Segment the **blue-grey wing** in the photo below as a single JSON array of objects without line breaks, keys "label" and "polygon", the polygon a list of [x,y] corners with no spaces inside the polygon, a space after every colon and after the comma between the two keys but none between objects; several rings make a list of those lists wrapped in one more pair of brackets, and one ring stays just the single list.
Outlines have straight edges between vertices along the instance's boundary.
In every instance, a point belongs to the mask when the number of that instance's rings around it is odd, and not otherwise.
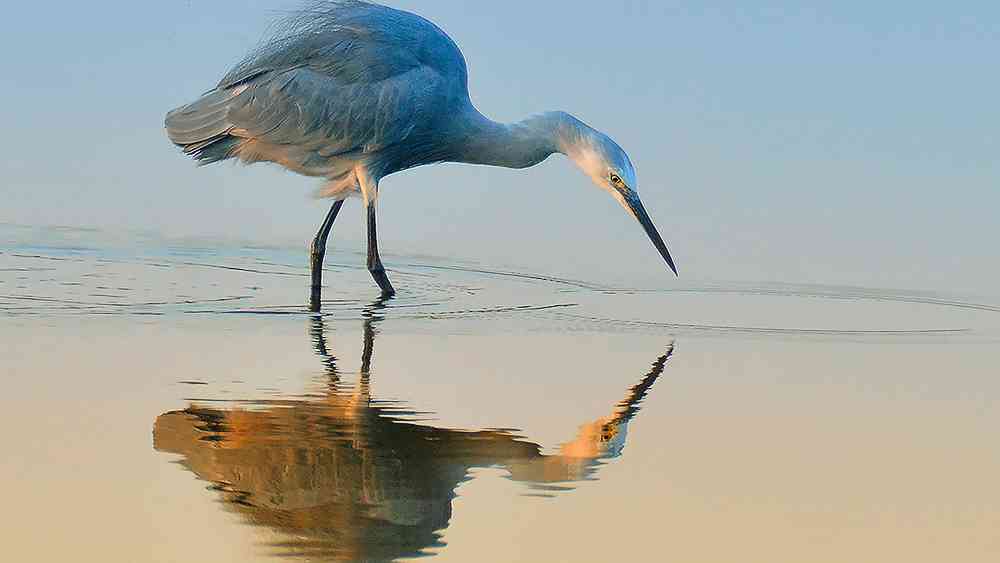
[{"label": "blue-grey wing", "polygon": [[374,83],[360,82],[339,85],[335,80],[308,67],[298,68],[262,77],[259,83],[248,85],[234,97],[227,114],[228,121],[231,125],[230,135],[272,145],[293,145],[313,151],[324,157],[340,154],[374,152],[405,139],[414,129],[426,123],[433,114],[435,104],[440,98],[441,77],[433,70],[422,66],[417,66]]},{"label": "blue-grey wing", "polygon": [[271,40],[225,76],[217,88],[193,103],[168,113],[166,122],[169,138],[201,161],[210,162],[239,155],[248,160],[319,159],[339,154],[373,152],[400,141],[447,110],[447,104],[467,96],[467,75],[464,59],[452,40],[433,24],[414,14],[351,0],[320,3],[287,21],[285,33]]},{"label": "blue-grey wing", "polygon": [[457,46],[449,36],[431,22],[415,14],[357,0],[326,0],[293,14],[280,24],[275,35],[233,68],[219,83],[218,88],[228,88],[261,74],[305,65],[342,83],[378,82],[399,74],[419,64],[433,69],[443,76],[454,78],[464,87],[467,83],[467,72],[465,60]]}]

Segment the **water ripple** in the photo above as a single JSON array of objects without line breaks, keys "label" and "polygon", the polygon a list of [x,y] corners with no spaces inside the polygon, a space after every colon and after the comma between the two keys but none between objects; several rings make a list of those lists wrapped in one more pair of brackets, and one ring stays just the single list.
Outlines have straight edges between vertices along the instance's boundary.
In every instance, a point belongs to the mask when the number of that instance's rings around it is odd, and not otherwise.
[{"label": "water ripple", "polygon": [[[445,321],[517,317],[546,330],[581,330],[588,326],[624,330],[766,335],[805,335],[835,337],[955,337],[976,333],[996,333],[996,321],[982,316],[1000,312],[1000,305],[955,295],[827,285],[709,283],[664,289],[624,288],[530,272],[402,259],[388,265],[401,293],[384,305],[381,315],[399,319]],[[14,316],[66,314],[99,315],[310,315],[305,303],[308,275],[304,255],[298,251],[185,249],[171,246],[168,251],[144,255],[123,250],[102,251],[95,246],[74,245],[67,247],[33,245],[0,251],[0,289],[0,314]],[[327,268],[324,315],[346,319],[365,309],[374,290],[366,269],[333,254]],[[870,304],[851,324],[845,320],[837,303]],[[871,306],[922,306],[919,316],[912,310],[886,310],[885,314],[872,314]],[[817,309],[808,316],[798,310],[808,306]],[[572,288],[573,302],[565,301],[567,287]],[[732,297],[745,297],[737,301],[717,301]]]}]

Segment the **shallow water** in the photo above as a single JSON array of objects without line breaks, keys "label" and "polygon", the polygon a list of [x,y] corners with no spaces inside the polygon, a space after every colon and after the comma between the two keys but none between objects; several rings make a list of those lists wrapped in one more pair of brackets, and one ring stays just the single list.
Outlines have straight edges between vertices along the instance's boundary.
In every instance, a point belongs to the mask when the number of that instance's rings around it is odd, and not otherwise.
[{"label": "shallow water", "polygon": [[670,286],[669,291],[623,288],[424,257],[385,256],[399,297],[380,302],[358,255],[331,253],[322,316],[305,312],[307,281],[304,250],[116,235],[75,230],[56,231],[6,226],[0,233],[0,337],[5,391],[0,478],[4,484],[4,559],[114,561],[384,560],[432,555],[439,561],[995,561],[1000,551],[1000,454],[995,444],[1000,394],[995,358],[1000,342],[1000,302],[982,297],[865,288],[718,283]]}]

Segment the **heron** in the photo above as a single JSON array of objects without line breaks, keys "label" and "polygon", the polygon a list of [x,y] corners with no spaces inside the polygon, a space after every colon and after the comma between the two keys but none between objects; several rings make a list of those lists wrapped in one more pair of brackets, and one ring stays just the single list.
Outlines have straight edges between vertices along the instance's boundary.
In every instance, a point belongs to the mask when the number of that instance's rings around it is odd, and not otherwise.
[{"label": "heron", "polygon": [[540,113],[515,123],[501,123],[488,118],[475,107],[469,95],[467,62],[457,44],[439,27],[419,15],[360,0],[337,0],[314,3],[287,16],[274,34],[229,71],[214,88],[191,103],[166,113],[165,129],[170,140],[202,165],[232,159],[245,163],[270,162],[300,174],[324,179],[316,194],[333,202],[312,242],[310,253],[311,279],[310,309],[321,310],[322,272],[328,236],[346,198],[354,196],[362,199],[367,224],[367,268],[385,298],[396,294],[379,255],[376,220],[380,180],[393,173],[432,163],[453,162],[524,169],[538,164],[555,154],[565,155],[599,187],[611,194],[639,223],[674,275],[678,274],[674,261],[639,197],[634,166],[625,151],[611,137],[563,110]]}]

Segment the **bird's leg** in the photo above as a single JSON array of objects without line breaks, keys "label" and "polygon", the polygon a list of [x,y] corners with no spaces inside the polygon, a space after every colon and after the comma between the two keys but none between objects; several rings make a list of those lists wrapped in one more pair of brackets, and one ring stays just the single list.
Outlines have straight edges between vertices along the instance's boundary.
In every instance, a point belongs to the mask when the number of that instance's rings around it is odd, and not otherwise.
[{"label": "bird's leg", "polygon": [[311,282],[310,311],[319,312],[321,308],[322,274],[323,263],[326,251],[327,240],[335,220],[345,200],[339,200],[334,202],[312,243],[310,252],[311,272]]},{"label": "bird's leg", "polygon": [[376,219],[376,213],[375,198],[367,200],[367,234],[368,246],[367,265],[370,272],[375,281],[379,286],[384,297],[389,297],[395,295],[395,291],[392,286],[386,274],[378,253]]}]

